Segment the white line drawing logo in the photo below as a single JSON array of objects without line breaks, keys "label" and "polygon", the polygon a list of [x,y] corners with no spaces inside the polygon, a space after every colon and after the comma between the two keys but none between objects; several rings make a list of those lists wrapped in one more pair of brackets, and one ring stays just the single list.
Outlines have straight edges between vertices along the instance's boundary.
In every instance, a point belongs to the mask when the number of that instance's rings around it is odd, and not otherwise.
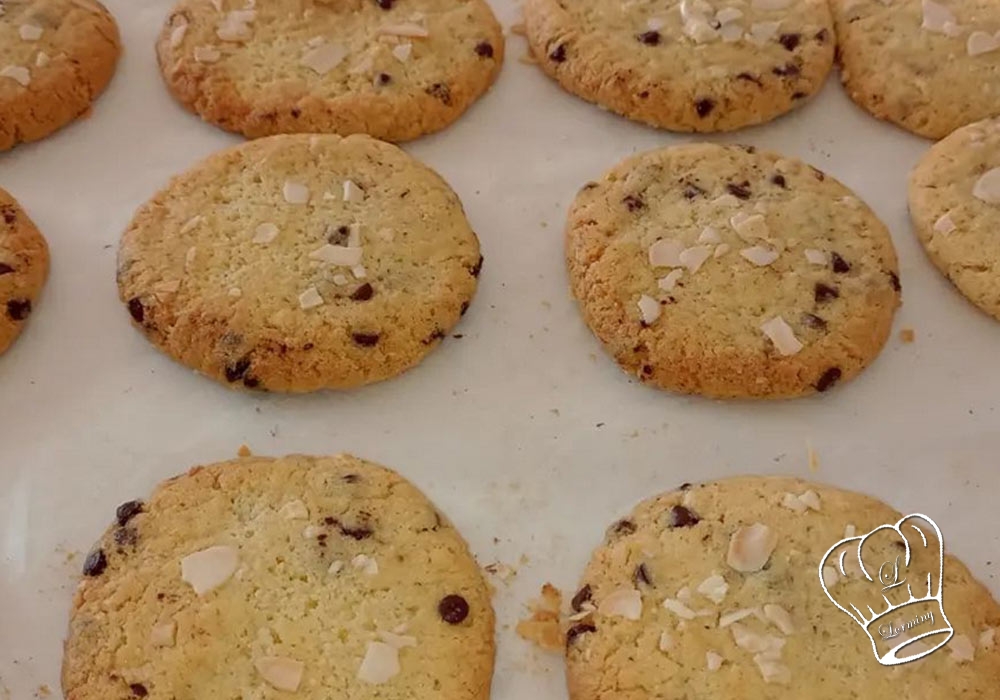
[{"label": "white line drawing logo", "polygon": [[942,594],[944,544],[941,530],[928,516],[917,513],[906,516],[894,524],[883,525],[866,534],[843,539],[828,550],[819,564],[819,581],[829,599],[863,628],[871,641],[873,652],[881,665],[891,666],[915,661],[943,647],[955,633],[944,611]]}]

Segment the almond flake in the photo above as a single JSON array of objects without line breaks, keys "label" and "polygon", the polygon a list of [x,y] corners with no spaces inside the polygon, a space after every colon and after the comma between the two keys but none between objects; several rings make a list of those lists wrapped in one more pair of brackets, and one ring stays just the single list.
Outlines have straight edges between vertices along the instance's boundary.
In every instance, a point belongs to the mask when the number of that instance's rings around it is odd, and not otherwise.
[{"label": "almond flake", "polygon": [[779,256],[778,252],[762,246],[755,246],[739,250],[742,257],[755,265],[763,267],[768,266],[777,260]]},{"label": "almond flake", "polygon": [[724,660],[724,658],[716,652],[710,650],[706,652],[706,665],[708,670],[714,672],[720,668]]},{"label": "almond flake", "polygon": [[36,57],[35,62],[35,67],[44,67],[50,63],[50,57],[43,51],[39,51]]},{"label": "almond flake", "polygon": [[382,642],[369,642],[364,659],[358,671],[357,678],[365,682],[377,685],[385,683],[400,672],[400,667],[397,648]]},{"label": "almond flake", "polygon": [[840,576],[836,569],[832,566],[827,565],[823,567],[822,571],[823,583],[829,589],[836,585],[840,580]]},{"label": "almond flake", "polygon": [[189,232],[198,226],[204,219],[201,215],[196,215],[187,221],[181,226],[180,230],[180,234],[185,234]]},{"label": "almond flake", "polygon": [[935,232],[945,235],[952,233],[957,228],[949,213],[946,213],[938,218],[933,227]]},{"label": "almond flake", "polygon": [[679,254],[678,259],[682,265],[688,269],[692,274],[696,273],[703,264],[712,254],[712,248],[709,246],[695,246],[684,250]]},{"label": "almond flake", "polygon": [[779,354],[783,356],[789,356],[797,354],[804,346],[795,336],[790,326],[786,323],[782,317],[777,316],[759,325],[761,330],[771,341]]},{"label": "almond flake", "polygon": [[808,490],[798,496],[799,500],[810,509],[819,512],[821,509],[821,502],[817,493],[812,490]]},{"label": "almond flake", "polygon": [[678,590],[676,597],[677,599],[687,604],[692,602],[692,594],[690,588],[685,586]]},{"label": "almond flake", "polygon": [[980,634],[979,641],[979,647],[984,650],[990,650],[994,647],[996,628],[987,628]]},{"label": "almond flake", "polygon": [[758,654],[754,656],[754,661],[758,667],[765,682],[786,685],[791,684],[791,673],[788,667],[783,664],[779,661],[764,654]]},{"label": "almond flake", "polygon": [[968,38],[967,43],[967,52],[970,57],[992,52],[1000,48],[1000,33],[994,35],[981,31],[973,31]]},{"label": "almond flake", "polygon": [[392,49],[392,54],[398,61],[403,62],[408,61],[412,52],[412,43],[403,43],[396,46]]},{"label": "almond flake", "polygon": [[325,75],[338,66],[348,56],[349,50],[341,44],[333,42],[329,42],[317,46],[306,52],[300,60],[300,65],[310,69],[320,75]]},{"label": "almond flake", "polygon": [[333,276],[332,280],[335,285],[342,286],[348,284],[350,281],[346,275],[338,273]]},{"label": "almond flake", "polygon": [[286,181],[283,186],[283,197],[286,202],[290,204],[302,205],[308,203],[310,199],[310,190],[303,184],[291,181]]},{"label": "almond flake", "polygon": [[351,267],[351,272],[354,277],[359,280],[367,278],[367,272],[364,266],[359,264]]},{"label": "almond flake", "polygon": [[176,26],[171,32],[169,42],[171,48],[176,48],[181,45],[186,34],[189,25],[187,23],[183,23]]},{"label": "almond flake", "polygon": [[769,42],[777,35],[781,22],[779,21],[772,21],[770,22],[761,22],[753,23],[747,36],[748,40],[757,45],[761,46]]},{"label": "almond flake", "polygon": [[761,239],[765,239],[769,236],[770,232],[767,226],[765,218],[760,214],[749,215],[744,212],[738,212],[730,218],[730,224],[743,241],[752,242]]},{"label": "almond flake", "polygon": [[799,513],[803,513],[807,510],[807,506],[799,499],[799,497],[791,493],[786,492],[783,496],[781,503],[782,506]]},{"label": "almond flake", "polygon": [[649,295],[642,294],[637,303],[642,320],[647,326],[655,322],[659,317],[661,313],[661,308],[659,303]]},{"label": "almond flake", "polygon": [[822,266],[827,266],[829,261],[825,252],[815,249],[805,249],[804,254],[807,260],[810,264]]},{"label": "almond flake", "polygon": [[756,608],[743,608],[721,615],[718,623],[720,628],[725,628],[749,616],[756,614]]},{"label": "almond flake", "polygon": [[271,223],[262,223],[256,227],[254,236],[252,240],[253,243],[262,244],[267,244],[273,241],[278,236],[279,232],[277,226]]},{"label": "almond flake", "polygon": [[22,66],[9,65],[0,70],[0,77],[4,77],[12,79],[24,87],[27,87],[31,81],[30,71],[26,68]]},{"label": "almond flake", "polygon": [[375,559],[364,554],[359,554],[352,559],[351,564],[355,569],[362,570],[366,575],[373,576],[379,573],[379,568],[376,560]]},{"label": "almond flake", "polygon": [[946,26],[956,27],[957,23],[955,16],[948,8],[932,0],[922,0],[922,7],[923,13],[922,28],[931,32],[946,33]]},{"label": "almond flake", "polygon": [[703,17],[694,17],[684,22],[683,28],[684,34],[697,43],[705,43],[710,42],[718,37],[718,33],[716,29],[712,27],[708,20]]},{"label": "almond flake", "polygon": [[235,298],[238,298],[242,296],[242,292],[241,288],[233,286],[228,291],[228,296]]},{"label": "almond flake", "polygon": [[349,228],[349,233],[347,243],[347,247],[361,247],[362,243],[361,234],[361,228],[359,224],[352,224]]},{"label": "almond flake", "polygon": [[277,689],[292,692],[296,692],[299,688],[304,670],[304,663],[285,657],[267,656],[254,659],[254,667],[267,683]]},{"label": "almond flake", "polygon": [[769,559],[777,544],[777,534],[765,524],[756,523],[748,527],[741,527],[732,535],[729,545],[727,556],[727,564],[737,571],[748,573],[760,571]]},{"label": "almond flake", "polygon": [[973,194],[976,198],[988,203],[1000,203],[1000,168],[993,168],[981,176],[974,185]]},{"label": "almond flake", "polygon": [[378,30],[378,34],[382,35],[397,36],[416,38],[425,38],[429,36],[429,32],[426,28],[414,23],[402,23],[398,24],[382,25]]},{"label": "almond flake", "polygon": [[343,561],[339,560],[333,560],[327,570],[328,575],[337,575],[344,569],[345,565]]},{"label": "almond flake", "polygon": [[156,625],[151,629],[150,636],[150,642],[153,647],[171,647],[175,645],[176,631],[176,623],[172,621]]},{"label": "almond flake", "polygon": [[602,600],[598,606],[598,612],[603,615],[623,617],[630,620],[639,620],[642,612],[642,604],[640,592],[636,589],[619,589],[610,594]]},{"label": "almond flake", "polygon": [[684,273],[684,269],[674,269],[664,277],[658,280],[658,286],[661,290],[669,292],[673,290],[677,282]]},{"label": "almond flake", "polygon": [[732,623],[731,630],[734,641],[738,647],[752,653],[765,655],[773,658],[779,656],[782,649],[786,642],[783,638],[773,635],[764,635],[758,634],[738,623]]},{"label": "almond flake", "polygon": [[668,598],[663,601],[663,607],[684,620],[690,620],[695,618],[696,616],[695,612],[679,600]]},{"label": "almond flake", "polygon": [[221,57],[221,53],[213,47],[209,46],[199,46],[194,48],[193,55],[196,62],[208,64],[217,62]]},{"label": "almond flake", "polygon": [[731,207],[740,205],[740,200],[733,195],[727,193],[720,196],[710,202],[715,205]]},{"label": "almond flake", "polygon": [[722,25],[718,31],[718,33],[723,42],[730,43],[734,43],[741,40],[744,35],[743,26],[737,21],[722,24]]},{"label": "almond flake", "polygon": [[34,24],[26,23],[19,26],[19,35],[22,40],[27,41],[36,41],[43,35],[43,28]]},{"label": "almond flake", "polygon": [[845,538],[853,538],[856,534],[856,529],[855,525],[851,524],[847,524],[845,527],[845,535],[844,533]]},{"label": "almond flake", "polygon": [[974,658],[975,652],[974,646],[967,636],[961,634],[957,634],[949,641],[948,646],[952,654],[952,660],[959,663],[968,662],[972,662]]},{"label": "almond flake", "polygon": [[385,643],[398,649],[417,646],[417,639],[414,637],[391,632],[379,632],[379,635]]},{"label": "almond flake", "polygon": [[365,196],[363,190],[355,184],[352,180],[348,179],[343,182],[343,199],[347,202],[360,202],[364,200]]},{"label": "almond flake", "polygon": [[697,591],[717,604],[721,603],[725,596],[728,590],[728,585],[723,577],[716,573],[708,577],[697,587]]},{"label": "almond flake", "polygon": [[736,8],[729,7],[718,11],[715,16],[716,21],[723,25],[729,23],[736,21],[743,18],[744,14],[742,11]]},{"label": "almond flake", "polygon": [[282,506],[278,513],[283,518],[289,520],[297,520],[308,519],[309,513],[307,506],[300,500],[293,500]]},{"label": "almond flake", "polygon": [[306,310],[314,308],[322,305],[325,303],[323,297],[320,295],[315,286],[312,286],[300,294],[298,298],[299,305],[301,309]]},{"label": "almond flake", "polygon": [[731,250],[731,246],[724,243],[716,246],[713,256],[716,259],[721,257],[726,254]]},{"label": "almond flake", "polygon": [[707,226],[701,232],[697,240],[698,243],[709,244],[717,244],[721,242],[721,236],[715,227]]},{"label": "almond flake", "polygon": [[763,607],[764,616],[780,630],[784,635],[790,635],[794,633],[794,624],[790,614],[781,606],[774,604],[765,604]]},{"label": "almond flake", "polygon": [[231,42],[242,42],[252,37],[252,31],[249,25],[256,17],[256,10],[233,10],[226,14],[216,30],[216,34],[221,40]]},{"label": "almond flake", "polygon": [[186,556],[181,559],[181,577],[183,581],[191,585],[197,595],[202,596],[220,586],[228,580],[236,570],[238,563],[238,551],[232,546],[213,546]]},{"label": "almond flake", "polygon": [[652,31],[658,31],[662,29],[666,26],[666,22],[662,18],[652,17],[647,20],[646,26],[647,30]]},{"label": "almond flake", "polygon": [[648,250],[648,256],[651,267],[684,267],[680,260],[680,256],[685,247],[678,241],[671,239],[661,239],[652,244]]},{"label": "almond flake", "polygon": [[308,257],[313,260],[318,260],[332,265],[352,267],[360,264],[362,259],[363,249],[343,246],[337,246],[330,244],[324,244],[323,246],[309,253]]},{"label": "almond flake", "polygon": [[663,652],[670,651],[673,647],[674,641],[671,635],[667,632],[662,632],[659,639],[658,646],[659,650]]}]

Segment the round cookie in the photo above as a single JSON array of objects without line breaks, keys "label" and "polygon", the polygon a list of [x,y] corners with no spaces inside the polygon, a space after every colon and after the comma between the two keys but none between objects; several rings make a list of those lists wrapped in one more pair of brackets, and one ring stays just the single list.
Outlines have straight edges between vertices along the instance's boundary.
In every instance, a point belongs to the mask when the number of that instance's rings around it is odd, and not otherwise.
[{"label": "round cookie", "polygon": [[115,521],[89,555],[74,599],[61,683],[67,700],[147,697],[151,700],[191,698],[274,698],[379,700],[487,700],[494,659],[494,617],[486,583],[463,538],[416,488],[393,472],[348,455],[331,457],[248,458],[197,468],[163,483],[148,502],[132,501],[118,507]]},{"label": "round cookie", "polygon": [[908,192],[910,214],[918,237],[931,260],[966,298],[995,318],[1000,319],[1000,245],[995,234],[1000,228],[1000,119],[991,119],[961,128],[932,147],[911,173]]},{"label": "round cookie", "polygon": [[836,26],[842,80],[852,100],[876,117],[896,124],[911,132],[928,138],[939,139],[966,124],[1000,114],[1000,51],[1000,6],[992,0],[892,0],[830,0]]},{"label": "round cookie", "polygon": [[572,290],[592,331],[627,372],[659,388],[714,397],[784,398],[822,391],[857,374],[875,358],[888,336],[900,295],[896,258],[889,233],[872,211],[839,182],[806,164],[749,147],[694,144],[651,151],[628,158],[595,182],[585,185],[570,208],[566,235],[567,259]]},{"label": "round cookie", "polygon": [[6,351],[21,332],[31,313],[47,277],[49,266],[49,255],[46,241],[35,225],[14,199],[5,190],[0,189],[0,268],[0,354]]},{"label": "round cookie", "polygon": [[571,93],[631,119],[667,129],[689,132],[728,131],[771,120],[795,108],[820,89],[834,62],[834,40],[832,21],[826,0],[738,0],[732,1],[684,0],[668,8],[652,4],[586,0],[570,3],[557,0],[527,0],[524,7],[526,32],[532,52],[541,68]]},{"label": "round cookie", "polygon": [[[628,517],[612,526],[592,557],[573,601],[574,615],[567,634],[567,673],[571,700],[650,700],[662,698],[770,700],[917,697],[926,700],[992,697],[1000,680],[1000,663],[995,628],[1000,626],[1000,606],[960,561],[947,554],[944,560],[943,605],[955,633],[946,646],[915,662],[892,668],[879,664],[864,628],[841,610],[825,594],[818,575],[825,553],[844,537],[865,535],[877,526],[897,523],[901,515],[880,501],[859,494],[783,477],[741,477],[682,489],[644,501]],[[828,575],[829,590],[838,603],[871,604],[884,611],[883,585],[848,567],[846,576]],[[893,560],[904,551],[902,538],[887,537],[864,544],[866,567]],[[913,595],[921,597],[917,563],[933,560],[938,566],[927,571],[936,581],[940,567],[938,552],[912,550],[911,568]],[[888,615],[894,625],[925,604],[919,603]],[[929,627],[913,627],[910,639]]]},{"label": "round cookie", "polygon": [[347,137],[292,135],[257,140],[217,153],[177,178],[137,211],[120,243],[118,273],[120,295],[132,318],[154,344],[179,361],[231,386],[291,392],[353,387],[390,378],[415,365],[442,340],[469,306],[482,264],[478,242],[452,189],[435,173],[394,146],[360,135]]},{"label": "round cookie", "polygon": [[89,111],[91,103],[102,93],[112,77],[121,49],[117,25],[107,9],[95,0],[5,0],[0,6],[0,141],[0,150],[10,149],[19,143],[41,139]]},{"label": "round cookie", "polygon": [[402,141],[440,130],[454,121],[493,84],[503,60],[504,43],[501,29],[485,0],[282,0],[243,6],[233,0],[180,0],[166,22],[157,45],[160,67],[170,90],[181,103],[210,123],[252,138],[282,133],[365,133],[388,141]]}]

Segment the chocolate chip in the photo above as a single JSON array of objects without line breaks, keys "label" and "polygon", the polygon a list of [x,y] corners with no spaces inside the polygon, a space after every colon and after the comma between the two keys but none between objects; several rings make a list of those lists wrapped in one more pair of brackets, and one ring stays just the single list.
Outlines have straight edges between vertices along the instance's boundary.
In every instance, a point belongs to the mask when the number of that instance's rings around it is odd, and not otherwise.
[{"label": "chocolate chip", "polygon": [[376,4],[383,10],[388,10],[392,9],[395,0],[375,0]]},{"label": "chocolate chip", "polygon": [[448,595],[441,599],[438,606],[438,610],[441,617],[444,621],[450,624],[455,625],[462,623],[467,617],[469,613],[469,607],[467,602],[462,596],[453,594]]},{"label": "chocolate chip", "polygon": [[371,537],[374,532],[369,528],[364,526],[352,527],[341,524],[338,525],[340,533],[344,536],[352,538],[359,541]]},{"label": "chocolate chip", "polygon": [[301,115],[301,110],[298,108],[293,108],[290,110],[290,114],[293,118],[298,119]]},{"label": "chocolate chip", "polygon": [[83,574],[86,576],[98,576],[104,572],[107,567],[107,561],[103,549],[96,549],[88,554],[83,565]]},{"label": "chocolate chip", "polygon": [[678,488],[678,490],[682,491],[686,491],[690,489],[693,485],[689,482],[683,482]]},{"label": "chocolate chip", "polygon": [[555,49],[551,51],[549,55],[549,59],[557,63],[561,63],[565,61],[567,57],[565,44],[559,44]]},{"label": "chocolate chip", "polygon": [[[380,72],[376,79],[379,85],[387,85],[393,81],[390,74],[384,72]],[[449,101],[447,103],[443,98],[442,101],[446,104],[450,104],[450,94],[448,98]]]},{"label": "chocolate chip", "polygon": [[685,187],[683,191],[683,196],[687,199],[692,199],[699,195],[705,195],[705,190],[693,183],[689,182],[685,182]]},{"label": "chocolate chip", "polygon": [[828,32],[826,28],[822,28],[816,33],[814,37],[817,42],[823,43],[827,40],[828,36]]},{"label": "chocolate chip", "polygon": [[144,308],[142,302],[138,297],[131,298],[127,304],[129,312],[133,319],[138,323],[142,323],[144,319]]},{"label": "chocolate chip", "polygon": [[637,40],[644,44],[652,46],[658,45],[660,42],[661,36],[659,32],[654,30],[650,30],[642,33],[636,36]]},{"label": "chocolate chip", "polygon": [[709,115],[713,110],[716,104],[714,100],[708,98],[704,98],[697,101],[695,105],[696,112],[699,117],[703,118]]},{"label": "chocolate chip", "polygon": [[748,181],[745,181],[739,184],[727,184],[726,188],[729,193],[742,200],[746,200],[750,198],[751,194]]},{"label": "chocolate chip", "polygon": [[799,100],[803,99],[808,96],[805,92],[798,91],[794,93],[793,92],[792,99],[795,100]]},{"label": "chocolate chip", "polygon": [[357,345],[364,347],[370,347],[375,346],[378,342],[380,337],[379,334],[373,333],[353,333],[352,338]]},{"label": "chocolate chip", "polygon": [[789,33],[787,34],[782,34],[779,38],[779,42],[789,51],[794,51],[797,46],[799,45],[801,38],[800,34],[796,33]]},{"label": "chocolate chip", "polygon": [[24,299],[14,299],[7,302],[6,306],[7,314],[11,320],[18,321],[22,321],[30,315],[32,307],[30,300]]},{"label": "chocolate chip", "polygon": [[473,267],[468,270],[473,277],[477,278],[479,277],[483,266],[484,258],[481,254],[478,260]]},{"label": "chocolate chip", "polygon": [[342,480],[347,483],[357,483],[359,480],[359,475],[351,473],[353,474],[347,474],[342,477]]},{"label": "chocolate chip", "polygon": [[620,536],[625,536],[630,535],[636,532],[636,525],[631,521],[627,519],[624,519],[617,522],[613,527],[613,533]]},{"label": "chocolate chip", "polygon": [[356,301],[365,301],[369,300],[373,297],[374,291],[372,285],[369,283],[364,283],[357,288],[350,296],[350,299]]},{"label": "chocolate chip", "polygon": [[890,283],[892,287],[895,291],[900,292],[901,290],[901,285],[900,280],[898,276],[895,272],[889,272],[890,279]]},{"label": "chocolate chip", "polygon": [[651,586],[652,583],[646,564],[642,563],[634,570],[633,580],[637,587],[640,583]]},{"label": "chocolate chip", "polygon": [[494,55],[494,50],[492,46],[489,42],[483,41],[476,45],[475,52],[478,56],[485,58],[492,58]]},{"label": "chocolate chip", "polygon": [[746,153],[751,154],[755,154],[757,150],[755,146],[742,144],[738,144],[738,147],[745,151]]},{"label": "chocolate chip", "polygon": [[583,634],[596,632],[596,626],[591,623],[579,623],[570,628],[567,632],[566,638],[567,646],[569,646],[575,639]]},{"label": "chocolate chip", "polygon": [[14,268],[9,265],[4,263],[0,263],[0,275],[8,274],[14,272]]},{"label": "chocolate chip", "polygon": [[581,191],[584,191],[593,189],[598,187],[598,183],[594,182],[590,181],[592,182],[587,182],[581,189]]},{"label": "chocolate chip", "polygon": [[142,512],[144,504],[142,500],[135,500],[123,503],[116,508],[116,519],[119,526],[124,526],[136,515]]},{"label": "chocolate chip", "polygon": [[654,369],[651,365],[645,364],[647,365],[643,365],[641,371],[644,376],[650,376],[654,373]]},{"label": "chocolate chip", "polygon": [[760,87],[763,87],[763,82],[756,76],[750,73],[746,72],[742,72],[736,76],[737,79],[753,83]]},{"label": "chocolate chip", "polygon": [[668,513],[668,525],[672,528],[691,527],[700,522],[700,518],[693,512],[682,505],[676,505],[671,507]]},{"label": "chocolate chip", "polygon": [[590,584],[585,584],[573,597],[571,601],[571,607],[574,612],[581,612],[583,604],[592,601],[592,590]]},{"label": "chocolate chip", "polygon": [[468,301],[466,301],[462,303],[460,310],[460,316],[464,316],[467,312],[469,308],[470,305]]},{"label": "chocolate chip", "polygon": [[323,521],[325,525],[331,526],[338,522],[337,519],[332,516],[326,516]]},{"label": "chocolate chip", "polygon": [[232,383],[244,377],[244,376],[250,367],[251,362],[249,357],[244,357],[231,364],[226,366],[224,372],[226,380]]},{"label": "chocolate chip", "polygon": [[800,69],[796,64],[788,63],[782,66],[777,66],[772,69],[772,71],[775,75],[785,77],[796,76],[800,74]]},{"label": "chocolate chip", "polygon": [[12,206],[8,205],[1,208],[4,221],[7,224],[13,224],[16,220],[17,216],[16,211]]},{"label": "chocolate chip", "polygon": [[820,330],[825,330],[828,324],[823,318],[811,313],[804,313],[802,316],[802,320],[803,324],[809,327]]},{"label": "chocolate chip", "polygon": [[826,176],[822,171],[812,166],[810,166],[813,173],[817,180],[824,181]]},{"label": "chocolate chip", "polygon": [[149,694],[145,686],[141,684],[136,683],[134,684],[130,684],[129,688],[134,696],[139,697],[145,697]]},{"label": "chocolate chip", "polygon": [[134,528],[128,527],[120,527],[115,530],[114,535],[114,542],[121,547],[130,546],[134,546],[138,539],[138,533]]},{"label": "chocolate chip", "polygon": [[850,266],[837,252],[831,253],[832,270],[836,273],[846,273],[850,270]]},{"label": "chocolate chip", "polygon": [[302,347],[303,350],[306,351],[312,350],[315,346],[313,342],[306,342]]},{"label": "chocolate chip", "polygon": [[649,97],[650,93],[648,90],[644,90],[637,94],[640,99],[646,99]]},{"label": "chocolate chip", "polygon": [[814,298],[817,303],[824,303],[839,298],[839,290],[835,287],[819,282],[821,283],[816,283],[814,290]]},{"label": "chocolate chip", "polygon": [[785,189],[787,186],[786,178],[780,174],[775,174],[771,179],[772,183]]},{"label": "chocolate chip", "polygon": [[327,237],[328,242],[332,245],[346,245],[349,237],[350,231],[348,226],[343,225],[338,227],[331,233]]},{"label": "chocolate chip", "polygon": [[436,98],[446,106],[450,106],[452,103],[452,99],[450,89],[446,84],[440,83],[435,83],[425,90],[426,93]]},{"label": "chocolate chip", "polygon": [[826,370],[814,386],[818,392],[825,392],[840,380],[842,376],[841,368],[833,367]]},{"label": "chocolate chip", "polygon": [[252,375],[247,374],[243,379],[243,384],[246,388],[253,389],[260,387],[261,383],[260,379]]},{"label": "chocolate chip", "polygon": [[642,209],[645,207],[645,203],[642,197],[638,195],[631,195],[631,194],[624,197],[622,201],[630,212],[634,212]]}]

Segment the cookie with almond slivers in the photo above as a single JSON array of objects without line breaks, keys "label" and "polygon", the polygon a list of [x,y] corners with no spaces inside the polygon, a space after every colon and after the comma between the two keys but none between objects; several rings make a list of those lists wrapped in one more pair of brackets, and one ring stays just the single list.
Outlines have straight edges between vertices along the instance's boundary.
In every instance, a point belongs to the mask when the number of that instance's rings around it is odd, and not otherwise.
[{"label": "cookie with almond slivers", "polygon": [[[962,562],[948,554],[946,531],[943,559],[940,548],[917,550],[933,538],[908,528],[897,537],[875,536],[856,544],[876,528],[899,523],[902,514],[868,496],[794,478],[749,476],[691,485],[648,499],[608,529],[604,541],[594,552],[575,593],[567,629],[567,672],[570,700],[656,700],[682,698],[689,700],[830,700],[907,697],[934,700],[994,697],[1000,680],[997,629],[1000,625],[1000,605]],[[910,650],[940,642],[952,631],[946,645],[911,663],[883,666],[873,650],[873,643],[887,627],[896,633],[887,636]],[[852,606],[881,616],[867,637],[865,626],[845,612]],[[847,552],[851,541],[865,559],[828,559],[826,554],[843,543]],[[886,589],[884,576],[891,576],[893,561],[910,588]],[[925,626],[906,626],[932,602],[936,619]],[[938,583],[944,607],[926,599],[929,580]],[[889,598],[898,610],[886,609]]]},{"label": "cookie with almond slivers", "polygon": [[527,0],[524,7],[526,36],[539,67],[569,92],[635,121],[667,129],[686,132],[721,132],[770,121],[804,104],[823,85],[833,65],[835,41],[828,0],[673,0],[659,3],[613,2],[606,0]]},{"label": "cookie with almond slivers", "polygon": [[4,190],[0,188],[0,354],[4,353],[21,333],[34,309],[48,275],[49,265],[48,246],[43,236],[32,221],[14,198]]},{"label": "cookie with almond slivers", "polygon": [[986,120],[961,128],[931,147],[911,173],[909,185],[909,210],[916,234],[932,262],[966,298],[994,318],[1000,320],[1000,240],[996,237],[1000,227],[1000,118]]},{"label": "cookie with almond slivers", "polygon": [[118,28],[112,16],[103,5],[95,0],[4,0],[0,5],[0,150],[7,150],[20,143],[39,140],[89,112],[91,105],[104,90],[112,78],[121,50]]},{"label": "cookie with almond slivers", "polygon": [[276,459],[251,457],[195,468],[160,485],[149,499],[128,501],[118,507],[111,525],[84,560],[82,578],[74,597],[62,673],[65,700],[257,698],[295,698],[299,700],[488,700],[494,660],[494,616],[485,579],[462,536],[413,485],[388,469],[348,455],[317,457],[294,455]]},{"label": "cookie with almond slivers", "polygon": [[870,208],[839,182],[803,162],[746,146],[692,144],[651,151],[626,159],[595,182],[583,186],[570,209],[566,234],[566,253],[571,285],[587,323],[622,368],[646,384],[674,391],[723,398],[785,398],[825,391],[853,377],[874,360],[887,339],[901,295],[896,256],[889,233]]},{"label": "cookie with almond slivers", "polygon": [[118,269],[119,293],[135,326],[167,354],[202,373],[232,387],[288,392],[355,387],[393,377],[412,367],[437,346],[470,306],[482,265],[479,244],[456,195],[436,173],[395,146],[361,135],[284,135],[257,140],[217,153],[178,177],[138,210],[120,242]]},{"label": "cookie with almond slivers", "polygon": [[442,129],[460,117],[494,82],[502,65],[504,46],[502,31],[485,0],[279,0],[257,3],[240,0],[180,0],[167,18],[157,43],[159,64],[167,86],[177,100],[210,123],[252,138],[283,133],[364,133],[393,142],[409,140]]}]

